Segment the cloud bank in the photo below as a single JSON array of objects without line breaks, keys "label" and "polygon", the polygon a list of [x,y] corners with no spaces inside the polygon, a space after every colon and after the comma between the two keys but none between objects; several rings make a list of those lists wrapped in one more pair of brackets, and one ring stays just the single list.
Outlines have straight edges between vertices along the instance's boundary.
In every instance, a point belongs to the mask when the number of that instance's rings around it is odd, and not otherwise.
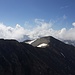
[{"label": "cloud bank", "polygon": [[71,24],[74,26],[74,27],[67,30],[66,28],[63,28],[59,30],[54,30],[52,27],[53,23],[49,22],[45,22],[44,20],[39,19],[35,19],[35,24],[36,26],[32,28],[28,29],[25,28],[18,24],[15,25],[15,27],[8,26],[3,24],[4,23],[0,23],[0,38],[9,39],[15,39],[19,41],[22,41],[30,39],[36,39],[40,37],[47,36],[52,36],[58,39],[65,40],[75,40],[75,22]]}]

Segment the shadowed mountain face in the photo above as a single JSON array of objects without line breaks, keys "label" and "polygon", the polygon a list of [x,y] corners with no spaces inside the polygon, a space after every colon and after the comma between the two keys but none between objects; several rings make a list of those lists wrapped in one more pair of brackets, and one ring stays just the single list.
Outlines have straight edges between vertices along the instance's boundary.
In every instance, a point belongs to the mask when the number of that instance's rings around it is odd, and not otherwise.
[{"label": "shadowed mountain face", "polygon": [[[20,44],[18,41],[14,40],[0,40],[0,75],[75,75],[75,47],[70,45],[68,45],[50,36],[48,37],[44,37],[40,39],[42,40],[38,39],[36,42],[35,40],[35,45],[36,45],[34,48],[33,46],[22,42]],[[36,46],[42,43],[47,43],[48,45],[48,46],[44,48],[40,48],[36,47]],[[40,40],[40,43],[39,42]]]}]

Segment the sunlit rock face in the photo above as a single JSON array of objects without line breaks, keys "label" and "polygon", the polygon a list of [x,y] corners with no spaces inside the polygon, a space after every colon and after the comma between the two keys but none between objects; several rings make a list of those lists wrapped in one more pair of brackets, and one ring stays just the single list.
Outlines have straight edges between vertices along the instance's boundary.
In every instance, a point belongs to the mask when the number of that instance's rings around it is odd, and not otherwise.
[{"label": "sunlit rock face", "polygon": [[[47,37],[43,37],[36,40],[30,44],[28,44],[24,42],[19,42],[15,40],[7,40],[1,39],[0,42],[0,75],[75,75],[75,47],[71,45],[66,44],[56,39],[51,36]],[[40,45],[47,46],[45,47],[41,47],[42,46]],[[31,41],[32,40],[29,40],[25,42]],[[36,47],[39,46],[40,46],[40,47]]]},{"label": "sunlit rock face", "polygon": [[43,37],[33,40],[26,41],[26,43],[30,44],[35,47],[47,47],[49,44],[49,42],[50,44],[53,37],[51,36],[45,36],[47,37]]}]

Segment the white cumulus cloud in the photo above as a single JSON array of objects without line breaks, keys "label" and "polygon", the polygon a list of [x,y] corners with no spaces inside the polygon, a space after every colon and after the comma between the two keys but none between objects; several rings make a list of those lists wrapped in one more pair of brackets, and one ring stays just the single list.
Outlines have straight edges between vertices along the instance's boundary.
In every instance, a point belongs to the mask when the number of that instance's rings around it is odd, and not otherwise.
[{"label": "white cumulus cloud", "polygon": [[3,23],[0,23],[0,38],[9,39],[15,39],[21,41],[25,39],[29,39],[27,38],[29,37],[24,34],[27,33],[27,30],[26,30],[18,24],[13,28],[14,27],[4,25]]},{"label": "white cumulus cloud", "polygon": [[72,24],[75,28],[75,22],[74,22]]},{"label": "white cumulus cloud", "polygon": [[[0,23],[0,38],[9,39],[15,39],[19,41],[22,41],[28,39],[34,39],[45,36],[52,36],[59,39],[64,40],[75,40],[75,27],[71,28],[67,30],[66,28],[63,28],[59,30],[54,30],[52,27],[52,23],[50,22],[46,22],[43,20],[39,19],[35,19],[35,24],[36,26],[35,27],[31,29],[27,29],[18,24],[15,25],[15,27],[8,26],[3,24],[4,23]],[[74,26],[75,26],[75,22],[71,24],[73,25]]]}]

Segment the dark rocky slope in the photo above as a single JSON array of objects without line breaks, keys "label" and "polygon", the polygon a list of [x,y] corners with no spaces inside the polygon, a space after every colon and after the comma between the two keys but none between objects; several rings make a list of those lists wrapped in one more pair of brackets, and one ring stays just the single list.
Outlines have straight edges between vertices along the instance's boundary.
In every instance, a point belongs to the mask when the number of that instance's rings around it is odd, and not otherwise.
[{"label": "dark rocky slope", "polygon": [[[0,40],[0,75],[75,75],[75,47],[74,47],[70,45],[68,45],[52,37],[48,37],[50,38],[47,40],[51,42],[48,42],[48,46],[45,48],[40,48],[34,47],[28,44],[21,42],[20,44],[18,41],[14,40]],[[45,38],[44,40],[46,40]]]}]

